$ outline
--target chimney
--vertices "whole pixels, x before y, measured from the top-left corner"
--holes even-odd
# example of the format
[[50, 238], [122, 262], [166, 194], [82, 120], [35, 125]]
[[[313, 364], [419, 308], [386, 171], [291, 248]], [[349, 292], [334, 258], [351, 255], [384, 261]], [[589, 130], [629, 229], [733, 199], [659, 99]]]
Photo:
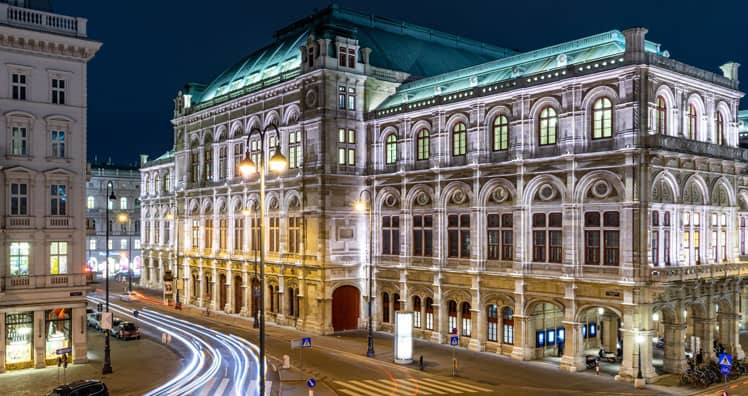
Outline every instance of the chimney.
[[645, 37], [648, 31], [646, 28], [639, 27], [627, 29], [622, 32], [625, 38], [625, 44], [626, 46], [624, 56], [626, 60], [639, 61], [643, 61], [645, 53]]
[[719, 67], [721, 68], [724, 77], [734, 81], [738, 81], [738, 73], [740, 64], [736, 62], [728, 62]]
[[148, 155], [146, 154], [140, 154], [140, 166], [142, 167], [148, 160]]

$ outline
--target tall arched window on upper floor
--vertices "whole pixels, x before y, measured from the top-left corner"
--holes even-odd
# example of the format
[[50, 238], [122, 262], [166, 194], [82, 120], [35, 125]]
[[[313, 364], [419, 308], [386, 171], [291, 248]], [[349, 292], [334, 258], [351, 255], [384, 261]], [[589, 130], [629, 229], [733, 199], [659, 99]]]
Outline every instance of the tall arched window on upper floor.
[[687, 138], [696, 140], [697, 136], [697, 125], [698, 119], [696, 107], [692, 104], [689, 104], [688, 109], [687, 118], [688, 116], [687, 131]]
[[466, 154], [467, 142], [467, 135], [465, 123], [459, 122], [455, 124], [452, 130], [452, 152], [453, 156], [462, 156]]
[[508, 149], [509, 141], [509, 125], [507, 117], [503, 115], [499, 115], [494, 119], [492, 133], [493, 151], [503, 151]]
[[392, 164], [396, 163], [397, 159], [397, 138], [394, 133], [386, 137], [385, 152], [386, 157], [385, 160], [386, 164]]
[[556, 111], [551, 107], [546, 107], [541, 110], [538, 122], [538, 139], [539, 145], [554, 145], [557, 141], [557, 131], [558, 119]]
[[417, 137], [417, 160], [428, 160], [430, 157], [430, 139], [429, 132], [426, 128], [419, 130]]
[[715, 115], [715, 143], [722, 146], [725, 142], [724, 127], [724, 119], [722, 113], [718, 110]]
[[667, 103], [664, 97], [661, 95], [657, 97], [656, 114], [656, 132], [659, 134], [667, 134]]
[[612, 105], [610, 99], [606, 97], [601, 97], [594, 101], [592, 108], [592, 139], [612, 138]]

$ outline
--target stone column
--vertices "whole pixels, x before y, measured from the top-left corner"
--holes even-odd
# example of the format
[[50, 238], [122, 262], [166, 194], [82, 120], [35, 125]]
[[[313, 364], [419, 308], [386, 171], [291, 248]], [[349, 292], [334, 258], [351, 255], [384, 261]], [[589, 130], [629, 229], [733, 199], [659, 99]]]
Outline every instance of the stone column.
[[86, 336], [87, 326], [86, 309], [85, 306], [72, 308], [71, 323], [71, 339], [73, 351], [72, 355], [74, 364], [88, 363], [87, 354], [87, 341]]
[[586, 369], [586, 365], [584, 353], [584, 342], [582, 332], [583, 323], [581, 323], [570, 321], [564, 321], [563, 323], [565, 331], [564, 354], [561, 359], [561, 369], [569, 372], [581, 371]]
[[199, 307], [203, 307], [205, 302], [204, 299], [204, 295], [203, 290], [205, 290], [205, 279], [204, 270], [202, 266], [203, 265], [200, 265], [198, 270], [198, 274], [199, 278], [198, 280], [199, 286], [198, 284], [197, 299], [197, 303]]
[[212, 262], [211, 269], [212, 275], [211, 277], [212, 285], [208, 285], [212, 287], [211, 297], [209, 302], [211, 310], [218, 310], [218, 305], [217, 299], [219, 296], [219, 288], [218, 290], [219, 285], [218, 272], [215, 266], [215, 262]]
[[46, 367], [45, 357], [46, 353], [46, 339], [45, 316], [45, 310], [34, 311], [33, 345], [34, 351], [33, 355], [34, 359], [34, 368], [42, 368]]
[[534, 351], [535, 347], [534, 340], [530, 333], [532, 330], [529, 324], [530, 318], [524, 315], [515, 315], [513, 316], [514, 322], [514, 344], [511, 355], [512, 358], [518, 360], [532, 360], [534, 357]]
[[618, 323], [617, 316], [608, 316], [606, 315], [602, 321], [603, 325], [603, 332], [601, 332], [602, 344], [605, 350], [615, 353], [617, 352]]
[[[685, 351], [685, 344], [686, 324], [678, 320], [679, 314], [674, 315], [676, 319], [675, 323], [663, 322], [665, 347], [664, 345], [664, 358], [663, 367], [666, 372], [673, 373], [681, 373], [686, 366]], [[698, 351], [693, 351], [695, 356]]]
[[[623, 338], [623, 359], [619, 373], [616, 377], [617, 380], [624, 380], [631, 381], [637, 378], [639, 367], [641, 361], [642, 375], [645, 382], [657, 375], [652, 364], [652, 346], [651, 339], [655, 334], [654, 330], [647, 329], [651, 326], [651, 306], [644, 304], [640, 304], [635, 307], [631, 306], [625, 307], [621, 331]], [[642, 336], [644, 340], [641, 344], [637, 344], [636, 340], [637, 336]]]
[[6, 352], [5, 347], [6, 343], [5, 324], [5, 312], [0, 312], [0, 373], [5, 372], [5, 360]]
[[486, 307], [480, 306], [476, 304], [472, 306], [473, 308], [472, 312], [473, 322], [473, 333], [475, 334], [470, 343], [469, 349], [477, 351], [485, 351], [487, 339], [487, 316]]

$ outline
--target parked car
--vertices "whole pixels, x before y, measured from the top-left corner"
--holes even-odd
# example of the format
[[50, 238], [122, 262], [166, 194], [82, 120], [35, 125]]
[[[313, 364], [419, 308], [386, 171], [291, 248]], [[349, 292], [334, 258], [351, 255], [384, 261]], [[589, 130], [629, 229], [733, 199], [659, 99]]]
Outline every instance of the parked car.
[[112, 320], [112, 325], [111, 329], [109, 329], [110, 336], [116, 336], [116, 331], [117, 327], [124, 321], [122, 319], [117, 317], [113, 317]]
[[134, 323], [130, 322], [120, 322], [116, 327], [112, 329], [112, 332], [115, 337], [125, 340], [128, 339], [140, 339], [141, 333], [138, 327]]
[[129, 291], [131, 292], [126, 292], [120, 295], [119, 297], [121, 301], [128, 301], [126, 302], [136, 301], [140, 298], [139, 297], [136, 292]]
[[90, 379], [88, 380], [81, 380], [73, 382], [69, 384], [58, 386], [47, 395], [50, 396], [70, 396], [74, 395], [79, 396], [109, 396], [109, 392], [107, 387], [103, 381]]
[[87, 322], [88, 322], [88, 326], [93, 328], [97, 330], [101, 330], [101, 313], [99, 312], [95, 312], [93, 313], [88, 315]]

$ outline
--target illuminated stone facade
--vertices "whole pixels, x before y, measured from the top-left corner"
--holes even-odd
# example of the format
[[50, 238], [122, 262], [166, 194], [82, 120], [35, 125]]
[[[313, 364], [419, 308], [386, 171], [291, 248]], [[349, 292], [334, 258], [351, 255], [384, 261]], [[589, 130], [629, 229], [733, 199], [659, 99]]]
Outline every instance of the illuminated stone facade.
[[[464, 52], [479, 52], [473, 63], [435, 72], [421, 57], [419, 68], [387, 69], [381, 51], [414, 53], [410, 42], [364, 43], [372, 37], [365, 29], [393, 29], [387, 22], [332, 7], [279, 32], [279, 43], [291, 33], [308, 32], [293, 43], [297, 63], [272, 62], [258, 70], [231, 69], [208, 86], [190, 85], [175, 99], [174, 153], [143, 167], [143, 220], [159, 238], [144, 240], [144, 260], [152, 275], [144, 284], [160, 286], [160, 273], [173, 263], [173, 221], [161, 221], [171, 212], [179, 219], [180, 273], [184, 302], [252, 317], [256, 260], [253, 222], [257, 212], [257, 181], [238, 178], [235, 165], [242, 158], [250, 129], [277, 125], [283, 155], [302, 159], [281, 177], [269, 174], [265, 231], [267, 316], [277, 323], [319, 333], [366, 327], [368, 248], [373, 252], [375, 328], [391, 332], [395, 310], [415, 311], [416, 336], [442, 343], [455, 330], [463, 347], [528, 360], [559, 356], [563, 370], [584, 370], [584, 354], [621, 348], [620, 379], [634, 378], [640, 349], [644, 378], [655, 376], [655, 364], [675, 373], [685, 366], [684, 350], [711, 353], [712, 340], [719, 340], [731, 352], [742, 357], [738, 336], [746, 238], [743, 210], [748, 210], [744, 173], [748, 152], [738, 148], [737, 64], [727, 63], [721, 76], [674, 61], [659, 45], [645, 40], [646, 29], [613, 31], [525, 53], [491, 49], [492, 55], [480, 52], [476, 43], [450, 41]], [[369, 232], [368, 216], [352, 209], [364, 190], [372, 195], [373, 233]], [[447, 45], [437, 33], [424, 39], [418, 27], [408, 26], [400, 31], [431, 44]], [[664, 352], [654, 352], [654, 336], [665, 336]], [[271, 155], [276, 133], [272, 126], [264, 149]], [[252, 156], [260, 147], [250, 140]]]

